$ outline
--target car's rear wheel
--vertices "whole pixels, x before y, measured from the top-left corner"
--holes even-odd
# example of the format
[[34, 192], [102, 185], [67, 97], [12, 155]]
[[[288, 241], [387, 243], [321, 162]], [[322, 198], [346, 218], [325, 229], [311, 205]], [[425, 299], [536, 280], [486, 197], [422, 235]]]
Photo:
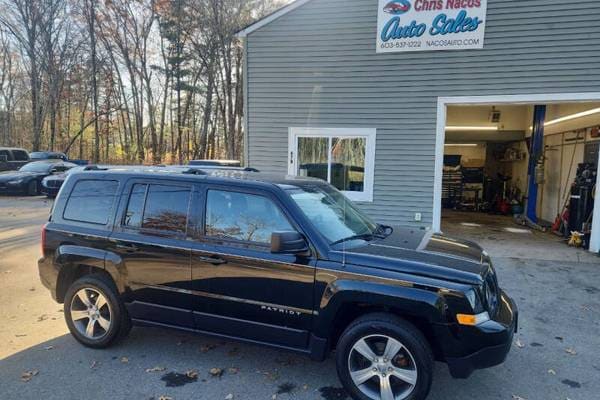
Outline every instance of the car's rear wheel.
[[91, 274], [83, 277], [74, 282], [68, 289], [65, 297], [64, 310], [66, 322], [72, 335], [81, 343], [89, 347], [98, 348], [104, 348], [109, 346], [118, 339], [126, 335], [130, 329], [131, 323], [124, 305], [118, 296], [116, 288], [110, 279], [100, 274]]
[[389, 314], [371, 314], [360, 318], [351, 324], [344, 332], [339, 340], [336, 352], [336, 362], [338, 375], [345, 388], [354, 399], [361, 400], [421, 400], [426, 398], [430, 389], [434, 362], [430, 347], [421, 332], [408, 322]]
[[38, 184], [37, 180], [32, 180], [27, 186], [27, 194], [30, 196], [36, 196], [38, 193]]

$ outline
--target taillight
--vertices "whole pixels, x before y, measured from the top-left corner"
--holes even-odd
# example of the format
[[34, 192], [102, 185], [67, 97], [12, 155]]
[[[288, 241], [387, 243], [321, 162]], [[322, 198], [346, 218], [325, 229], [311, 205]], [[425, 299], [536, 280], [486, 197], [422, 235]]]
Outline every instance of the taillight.
[[42, 256], [45, 256], [46, 238], [46, 231], [47, 223], [43, 225], [41, 229], [41, 248]]

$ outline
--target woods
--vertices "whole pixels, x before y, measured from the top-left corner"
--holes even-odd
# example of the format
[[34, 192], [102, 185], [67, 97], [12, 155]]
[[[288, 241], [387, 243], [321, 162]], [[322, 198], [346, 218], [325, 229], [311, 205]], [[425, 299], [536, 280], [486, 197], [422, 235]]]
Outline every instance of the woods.
[[290, 1], [282, 0], [0, 0], [0, 145], [23, 147], [31, 151], [44, 150], [65, 151], [69, 157], [109, 163], [182, 163], [189, 159], [208, 158], [242, 159], [243, 155], [243, 50], [235, 32]]

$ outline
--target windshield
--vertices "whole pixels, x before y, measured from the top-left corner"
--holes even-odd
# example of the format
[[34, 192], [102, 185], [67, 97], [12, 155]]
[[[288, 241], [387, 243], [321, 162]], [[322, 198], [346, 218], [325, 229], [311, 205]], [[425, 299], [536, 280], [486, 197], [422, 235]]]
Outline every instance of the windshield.
[[327, 185], [315, 185], [314, 186], [296, 187], [287, 189], [288, 193], [312, 223], [331, 244], [342, 241], [353, 237], [375, 235], [379, 227], [367, 216], [359, 210], [356, 206], [334, 187]]
[[47, 158], [47, 154], [42, 152], [34, 152], [29, 154], [31, 160], [32, 159], [43, 159]]
[[33, 162], [27, 164], [20, 168], [20, 171], [25, 172], [47, 172], [50, 168], [51, 164], [44, 162]]

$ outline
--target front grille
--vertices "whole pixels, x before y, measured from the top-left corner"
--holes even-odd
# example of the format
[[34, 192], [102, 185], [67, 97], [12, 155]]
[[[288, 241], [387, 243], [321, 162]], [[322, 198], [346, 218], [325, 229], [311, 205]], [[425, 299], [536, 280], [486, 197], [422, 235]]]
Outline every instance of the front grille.
[[58, 180], [47, 180], [46, 182], [46, 186], [49, 188], [60, 188], [62, 181]]

